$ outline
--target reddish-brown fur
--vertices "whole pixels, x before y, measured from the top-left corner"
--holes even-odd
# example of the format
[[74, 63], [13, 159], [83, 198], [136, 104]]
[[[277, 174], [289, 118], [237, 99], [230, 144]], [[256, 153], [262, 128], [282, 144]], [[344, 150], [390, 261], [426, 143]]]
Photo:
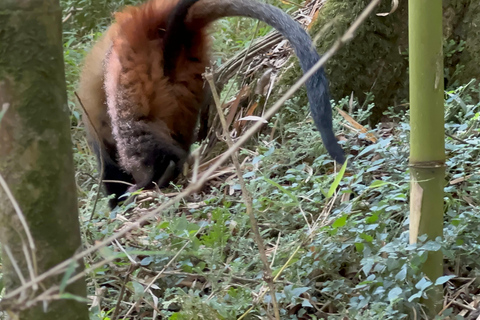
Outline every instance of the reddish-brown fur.
[[[89, 140], [104, 168], [104, 180], [124, 180], [137, 184], [131, 189], [145, 187], [159, 177], [154, 175], [159, 171], [159, 167], [167, 167], [169, 161], [162, 158], [164, 153], [171, 154], [179, 166], [183, 164], [194, 137], [194, 130], [203, 97], [203, 83], [202, 74], [209, 61], [208, 40], [204, 28], [200, 28], [192, 34], [191, 45], [182, 49], [174, 67], [174, 77], [168, 78], [164, 75], [163, 56], [163, 37], [170, 13], [179, 0], [152, 0], [137, 7], [128, 7], [114, 16], [116, 21], [96, 44], [86, 59], [80, 80], [78, 94], [88, 117], [84, 117], [89, 133]], [[117, 198], [126, 191], [126, 187], [120, 184], [106, 183], [107, 193], [115, 193]], [[116, 204], [116, 200], [111, 202], [112, 207]]]
[[[154, 0], [146, 3], [139, 7], [130, 7], [115, 16], [116, 20], [111, 57], [108, 59], [107, 72], [112, 77], [107, 77], [106, 88], [107, 95], [116, 95], [118, 90], [117, 83], [128, 92], [129, 107], [121, 109], [108, 106], [112, 119], [118, 117], [123, 119], [143, 117], [166, 124], [172, 137], [181, 136], [182, 145], [186, 146], [191, 144], [193, 131], [202, 99], [203, 83], [202, 75], [208, 62], [206, 34], [202, 31], [198, 32], [194, 40], [195, 44], [189, 52], [183, 51], [178, 61], [179, 68], [175, 68], [176, 72], [175, 82], [171, 84], [163, 74], [163, 61], [161, 31], [165, 29], [169, 13], [178, 0]], [[196, 59], [192, 63], [191, 58]], [[115, 115], [116, 111], [121, 114]]]
[[[105, 124], [107, 109], [105, 102], [106, 91], [112, 94], [116, 88], [114, 83], [133, 84], [129, 89], [132, 93], [131, 98], [139, 102], [136, 107], [121, 111], [124, 116], [142, 115], [163, 120], [171, 132], [189, 133], [196, 118], [198, 107], [198, 103], [201, 99], [203, 84], [201, 76], [208, 62], [208, 41], [205, 32], [200, 31], [196, 40], [194, 50], [188, 51], [189, 56], [199, 60], [191, 62], [184, 53], [180, 57], [177, 64], [183, 66], [177, 70], [175, 83], [169, 83], [163, 75], [163, 69], [162, 40], [159, 34], [166, 26], [166, 20], [170, 11], [179, 0], [154, 0], [137, 7], [128, 7], [123, 11], [115, 15], [116, 21], [96, 44], [86, 58], [82, 72], [78, 93], [92, 123], [86, 123], [100, 131]], [[109, 50], [115, 51], [124, 65], [123, 71], [118, 61], [109, 63], [106, 73], [111, 75], [108, 83], [103, 88], [104, 78], [103, 64]], [[186, 121], [176, 121], [184, 117]], [[106, 136], [99, 132], [100, 137]]]

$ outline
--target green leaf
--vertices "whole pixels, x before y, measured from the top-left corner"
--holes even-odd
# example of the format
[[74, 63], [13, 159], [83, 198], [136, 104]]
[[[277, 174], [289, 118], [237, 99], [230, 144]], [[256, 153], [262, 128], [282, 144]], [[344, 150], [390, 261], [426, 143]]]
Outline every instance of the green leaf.
[[367, 234], [363, 233], [361, 233], [360, 235], [360, 239], [361, 238], [368, 242], [372, 242], [373, 241], [373, 237]]
[[396, 280], [403, 281], [406, 279], [407, 271], [407, 269], [405, 265], [404, 265], [400, 271], [399, 271], [395, 277]]
[[143, 266], [147, 266], [151, 263], [153, 262], [153, 258], [150, 256], [146, 256], [148, 257], [143, 258], [140, 263]]
[[67, 285], [68, 280], [70, 279], [75, 270], [78, 265], [78, 263], [74, 260], [72, 260], [65, 272], [65, 273], [62, 278], [59, 288], [59, 292], [62, 293]]
[[388, 184], [387, 182], [380, 180], [375, 180], [370, 184], [369, 188], [375, 188], [383, 186]]
[[345, 226], [347, 219], [347, 215], [345, 215], [341, 217], [335, 220], [335, 221], [332, 225], [332, 227], [335, 229], [339, 229], [337, 228]]
[[355, 245], [357, 252], [361, 253], [362, 251], [363, 253], [364, 248], [364, 244], [362, 243], [357, 242], [356, 244], [355, 242]]
[[427, 288], [432, 285], [432, 282], [426, 279], [427, 278], [423, 278], [414, 286], [418, 289], [422, 291], [423, 291]]
[[309, 300], [305, 299], [303, 299], [302, 303], [302, 307], [308, 307], [313, 308], [313, 307]]
[[167, 229], [169, 227], [170, 223], [167, 221], [163, 221], [157, 225], [157, 228], [162, 229]]
[[414, 299], [421, 298], [422, 294], [422, 292], [419, 292], [409, 297], [408, 300], [410, 302], [412, 302]]
[[379, 217], [378, 213], [376, 213], [371, 216], [366, 218], [366, 223], [371, 224], [372, 224], [378, 221]]
[[361, 151], [357, 156], [357, 158], [361, 158], [362, 155], [363, 157], [363, 155], [368, 153], [368, 152], [376, 150], [378, 148], [378, 144], [373, 144], [369, 146], [368, 146]]
[[430, 251], [439, 251], [441, 249], [441, 245], [438, 243], [433, 241], [429, 241], [423, 245], [422, 248], [422, 249]]
[[92, 302], [90, 300], [80, 296], [75, 295], [68, 293], [63, 293], [58, 296], [62, 299], [66, 299], [73, 300], [83, 303], [88, 303]]
[[438, 280], [435, 281], [435, 285], [442, 285], [448, 281], [453, 278], [455, 278], [455, 275], [449, 275], [447, 276], [442, 276], [436, 279]]
[[135, 299], [140, 299], [143, 297], [144, 293], [144, 289], [143, 285], [135, 281], [132, 281], [131, 283], [133, 288]]
[[402, 289], [398, 287], [396, 287], [389, 291], [388, 296], [389, 301], [392, 302], [397, 299], [398, 299], [401, 293], [402, 293]]
[[293, 296], [299, 297], [302, 294], [306, 292], [312, 288], [309, 287], [300, 287], [292, 289], [292, 292]]
[[330, 187], [330, 188], [326, 196], [328, 198], [332, 197], [335, 191], [339, 185], [344, 175], [348, 161], [346, 160], [342, 166], [340, 170], [336, 176], [334, 181]]
[[274, 186], [284, 193], [285, 194], [289, 196], [297, 205], [298, 201], [298, 200], [296, 196], [292, 194], [292, 193], [276, 182], [268, 178], [264, 177], [263, 177], [266, 182]]

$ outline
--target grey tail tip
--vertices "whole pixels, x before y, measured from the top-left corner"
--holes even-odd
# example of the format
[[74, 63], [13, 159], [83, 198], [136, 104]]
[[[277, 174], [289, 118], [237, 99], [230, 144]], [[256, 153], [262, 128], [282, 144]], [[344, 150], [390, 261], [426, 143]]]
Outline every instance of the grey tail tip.
[[337, 144], [333, 149], [334, 150], [328, 150], [329, 153], [334, 160], [338, 163], [342, 165], [345, 163], [345, 156], [342, 148]]
[[334, 160], [341, 165], [343, 165], [345, 162], [345, 157], [343, 153], [334, 157]]

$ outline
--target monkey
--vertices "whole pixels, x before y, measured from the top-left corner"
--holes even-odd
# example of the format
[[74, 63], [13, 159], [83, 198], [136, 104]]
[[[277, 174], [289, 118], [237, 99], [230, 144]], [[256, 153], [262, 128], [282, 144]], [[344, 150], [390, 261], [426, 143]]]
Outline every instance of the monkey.
[[[272, 26], [289, 40], [299, 60], [302, 69], [305, 73], [320, 59], [307, 32], [296, 22], [279, 8], [253, 0], [150, 0], [142, 5], [128, 7], [115, 15], [115, 21], [87, 55], [80, 78], [78, 94], [84, 109], [88, 141], [92, 148], [103, 171], [104, 186], [108, 195], [115, 194], [109, 205], [113, 209], [119, 202], [119, 197], [128, 191], [152, 187], [154, 183], [163, 188], [180, 173], [194, 139], [194, 132], [202, 103], [205, 98], [204, 82], [202, 76], [210, 61], [207, 27], [217, 19], [230, 16], [242, 16], [258, 19]], [[319, 69], [306, 83], [312, 117], [327, 150], [334, 160], [340, 163], [345, 162], [344, 154], [334, 135], [327, 79], [323, 69]], [[130, 187], [110, 180], [119, 180], [134, 185]]]

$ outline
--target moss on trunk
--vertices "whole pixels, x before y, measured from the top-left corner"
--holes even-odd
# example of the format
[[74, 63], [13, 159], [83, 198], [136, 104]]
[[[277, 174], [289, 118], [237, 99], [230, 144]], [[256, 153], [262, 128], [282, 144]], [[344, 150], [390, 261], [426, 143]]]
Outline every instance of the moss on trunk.
[[[61, 15], [58, 0], [36, 0], [26, 1], [6, 0], [0, 3], [0, 108], [9, 106], [0, 124], [0, 173], [7, 183], [26, 218], [36, 246], [35, 252], [39, 275], [72, 256], [81, 246], [77, 208], [72, 151], [64, 73], [61, 32]], [[27, 239], [13, 207], [5, 192], [0, 189], [0, 237], [3, 247], [7, 246], [13, 253], [14, 259], [21, 269], [24, 276], [29, 280], [28, 265], [21, 248]], [[46, 314], [41, 304], [18, 313], [20, 319], [88, 319], [88, 311], [85, 304], [72, 300], [49, 301]], [[7, 256], [3, 254], [4, 262], [4, 280], [7, 293], [21, 285], [19, 278]], [[84, 281], [78, 281], [66, 290], [72, 294], [85, 297], [86, 291]], [[53, 277], [42, 283], [46, 289], [59, 283], [59, 277]], [[10, 306], [17, 301], [9, 301]]]
[[[331, 59], [327, 62], [326, 69], [332, 96], [336, 101], [352, 94], [363, 103], [366, 98], [366, 93], [373, 93], [375, 105], [371, 119], [373, 125], [381, 120], [383, 112], [389, 107], [401, 104], [408, 100], [408, 8], [407, 1], [401, 1], [397, 11], [385, 17], [373, 15], [359, 28], [354, 38], [348, 43]], [[480, 2], [471, 0], [443, 1], [444, 12], [445, 62], [445, 79], [448, 85], [464, 84], [480, 75]], [[310, 31], [313, 37], [318, 37], [317, 46], [319, 52], [325, 52], [346, 30], [370, 1], [366, 0], [353, 1], [335, 0], [328, 0], [318, 16]], [[299, 77], [300, 71], [298, 64], [284, 73], [280, 85], [289, 85]], [[390, 1], [384, 1], [376, 12], [390, 12]]]

